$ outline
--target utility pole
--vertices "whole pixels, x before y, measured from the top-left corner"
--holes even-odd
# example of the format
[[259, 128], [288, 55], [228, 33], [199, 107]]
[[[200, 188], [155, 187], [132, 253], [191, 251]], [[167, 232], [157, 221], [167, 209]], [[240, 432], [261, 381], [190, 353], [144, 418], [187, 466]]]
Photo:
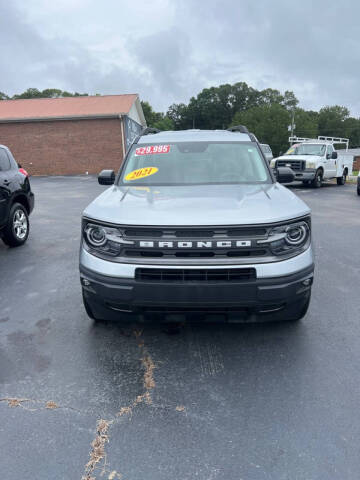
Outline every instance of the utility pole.
[[295, 113], [295, 109], [294, 107], [292, 111], [291, 128], [291, 137], [295, 136], [294, 135], [295, 124], [294, 123]]

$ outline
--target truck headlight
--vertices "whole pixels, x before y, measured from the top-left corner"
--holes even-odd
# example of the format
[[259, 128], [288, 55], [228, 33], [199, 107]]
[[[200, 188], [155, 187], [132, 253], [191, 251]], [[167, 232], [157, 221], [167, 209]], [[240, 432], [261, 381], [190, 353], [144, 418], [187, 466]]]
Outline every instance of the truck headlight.
[[276, 166], [276, 160], [274, 159], [272, 159], [270, 163], [270, 167], [274, 169]]
[[118, 256], [120, 253], [122, 245], [127, 244], [133, 244], [133, 241], [125, 240], [121, 232], [118, 228], [110, 227], [93, 223], [87, 223], [84, 219], [83, 224], [83, 236], [84, 240], [91, 251], [100, 253], [105, 255]]
[[316, 166], [315, 162], [311, 161], [306, 161], [306, 168], [308, 168], [315, 169], [316, 167]]
[[261, 240], [256, 243], [261, 244], [267, 244], [274, 255], [297, 254], [307, 249], [311, 240], [311, 225], [310, 218], [303, 221], [283, 225], [271, 229], [266, 240]]

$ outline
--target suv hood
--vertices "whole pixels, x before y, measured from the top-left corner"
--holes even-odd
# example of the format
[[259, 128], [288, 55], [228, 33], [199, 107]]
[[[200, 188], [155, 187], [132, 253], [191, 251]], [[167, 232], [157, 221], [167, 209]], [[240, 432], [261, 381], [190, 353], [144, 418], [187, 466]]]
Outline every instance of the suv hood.
[[106, 190], [89, 205], [82, 214], [86, 217], [105, 222], [122, 225], [160, 226], [201, 226], [259, 224], [270, 223], [293, 219], [310, 213], [309, 207], [293, 193], [282, 185], [277, 183], [264, 185], [216, 185], [155, 187], [125, 187], [113, 186]]

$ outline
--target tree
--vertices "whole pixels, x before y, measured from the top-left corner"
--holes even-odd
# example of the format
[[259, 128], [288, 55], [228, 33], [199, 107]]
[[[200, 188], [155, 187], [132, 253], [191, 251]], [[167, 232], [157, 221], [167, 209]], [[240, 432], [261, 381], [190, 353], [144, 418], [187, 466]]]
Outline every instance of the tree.
[[26, 91], [21, 94], [16, 94], [11, 98], [14, 99], [24, 99], [37, 98], [41, 98], [41, 92], [36, 88], [28, 88]]
[[241, 124], [247, 126], [249, 131], [253, 132], [261, 143], [268, 143], [272, 148], [274, 155], [277, 155], [288, 148], [288, 135], [289, 113], [284, 106], [276, 103], [254, 107], [242, 112], [237, 112], [232, 121], [232, 125], [237, 125]]
[[332, 106], [323, 107], [319, 112], [319, 118], [318, 122], [319, 130], [319, 135], [333, 136], [344, 137], [346, 132], [345, 129], [345, 120], [349, 118], [350, 111], [345, 107], [336, 105]]
[[156, 122], [155, 122], [153, 126], [156, 128], [157, 128], [162, 131], [169, 130], [174, 130], [174, 125], [172, 120], [167, 116], [163, 116], [163, 118]]
[[84, 96], [88, 96], [87, 92], [82, 94], [77, 92], [72, 93], [58, 89], [50, 88], [52, 89], [45, 89], [41, 91], [36, 88], [28, 88], [26, 91], [20, 94], [15, 94], [11, 99], [20, 99], [43, 98], [56, 98], [69, 97]]
[[145, 118], [146, 122], [149, 127], [154, 127], [155, 123], [162, 119], [163, 115], [162, 113], [158, 113], [154, 111], [150, 104], [146, 101], [141, 101], [141, 104]]
[[317, 138], [318, 134], [318, 113], [311, 111], [306, 111], [300, 108], [296, 108], [294, 112], [295, 128], [294, 134], [300, 137], [313, 138]]
[[172, 119], [160, 112], [155, 112], [151, 106], [148, 101], [141, 101], [143, 112], [146, 120], [147, 126], [157, 128], [160, 130], [170, 130], [174, 129], [174, 124]]
[[9, 98], [5, 93], [1, 92], [0, 93], [0, 101], [3, 100], [8, 100]]

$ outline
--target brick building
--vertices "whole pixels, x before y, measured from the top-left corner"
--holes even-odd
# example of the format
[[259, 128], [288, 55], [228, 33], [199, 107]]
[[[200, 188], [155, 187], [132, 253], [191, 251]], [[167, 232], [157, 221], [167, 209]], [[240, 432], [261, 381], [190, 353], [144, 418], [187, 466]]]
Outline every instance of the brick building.
[[57, 175], [97, 173], [104, 168], [118, 169], [130, 143], [146, 124], [138, 94], [122, 95], [70, 97], [50, 99], [25, 99], [0, 101], [0, 143], [9, 147], [17, 160], [31, 175]]

